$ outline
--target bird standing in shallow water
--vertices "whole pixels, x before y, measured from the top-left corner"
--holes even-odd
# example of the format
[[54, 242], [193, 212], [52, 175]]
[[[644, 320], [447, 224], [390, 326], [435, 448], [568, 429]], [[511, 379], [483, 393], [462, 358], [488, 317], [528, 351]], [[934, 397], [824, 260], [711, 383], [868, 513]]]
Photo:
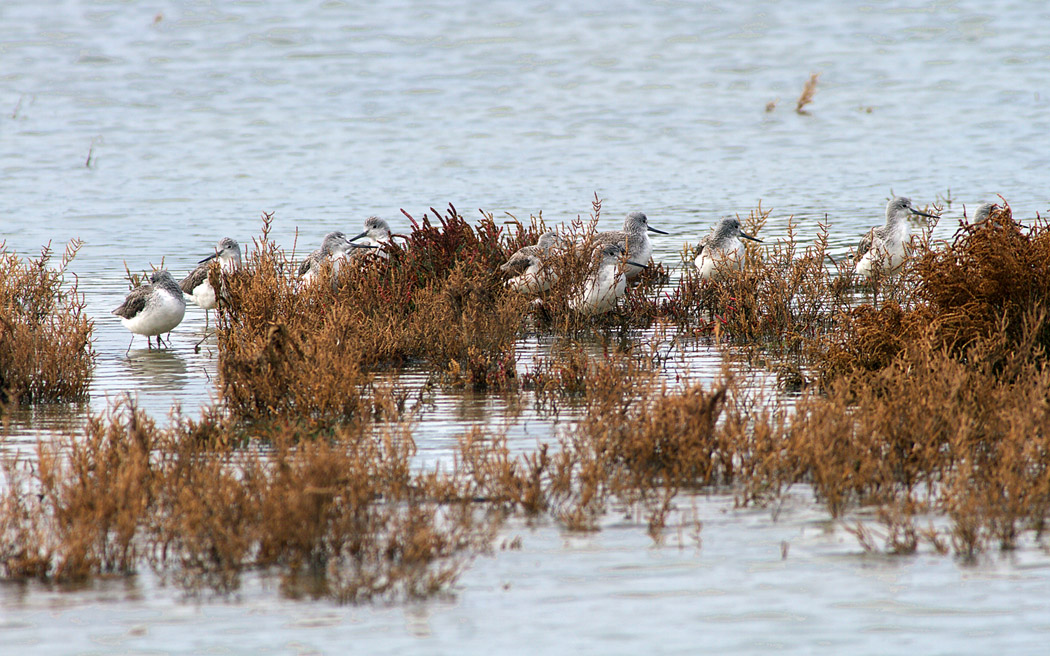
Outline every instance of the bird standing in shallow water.
[[198, 266], [180, 282], [179, 286], [184, 293], [192, 297], [195, 303], [205, 310], [206, 323], [205, 330], [208, 326], [208, 311], [217, 307], [217, 294], [210, 283], [208, 275], [211, 260], [218, 259], [220, 266], [220, 270], [224, 273], [230, 273], [240, 268], [241, 264], [241, 253], [239, 243], [228, 237], [219, 241], [215, 253], [199, 261]]
[[702, 238], [699, 244], [699, 253], [693, 262], [700, 273], [700, 278], [705, 280], [712, 279], [717, 272], [720, 264], [736, 270], [742, 269], [746, 250], [741, 238], [761, 243], [759, 239], [742, 231], [738, 218], [732, 217], [723, 217], [709, 234]]
[[626, 275], [620, 270], [632, 266], [644, 269], [648, 265], [625, 259], [625, 250], [619, 243], [609, 243], [595, 247], [595, 257], [599, 259], [597, 270], [585, 280], [581, 291], [571, 299], [569, 304], [572, 309], [586, 316], [592, 316], [604, 313], [614, 309], [619, 299], [624, 295], [626, 287]]
[[128, 353], [134, 340], [134, 334], [147, 335], [148, 347], [152, 348], [151, 338], [156, 335], [159, 349], [161, 342], [160, 335], [171, 331], [183, 320], [186, 304], [182, 291], [168, 271], [159, 270], [150, 275], [150, 283], [141, 285], [130, 291], [120, 306], [111, 312], [115, 315], [121, 317], [121, 323], [133, 333], [132, 343], [128, 346]]
[[554, 247], [561, 243], [561, 239], [554, 230], [543, 232], [536, 245], [526, 246], [518, 250], [500, 267], [501, 271], [515, 276], [506, 281], [507, 288], [524, 294], [537, 295], [548, 290], [557, 280], [557, 274], [548, 270], [544, 265], [544, 256], [548, 255]]
[[603, 246], [609, 244], [619, 244], [625, 251], [631, 262], [625, 271], [627, 279], [632, 280], [641, 274], [651, 258], [652, 252], [652, 244], [646, 232], [668, 235], [668, 233], [648, 226], [647, 216], [642, 212], [631, 212], [625, 216], [623, 230], [599, 232], [595, 237], [596, 243]]
[[893, 274], [900, 268], [906, 258], [906, 245], [910, 237], [909, 217], [913, 214], [930, 218], [938, 217], [915, 209], [910, 199], [905, 197], [896, 197], [887, 203], [885, 224], [871, 229], [860, 241], [855, 256], [855, 274], [864, 280], [868, 280], [876, 269], [888, 274]]

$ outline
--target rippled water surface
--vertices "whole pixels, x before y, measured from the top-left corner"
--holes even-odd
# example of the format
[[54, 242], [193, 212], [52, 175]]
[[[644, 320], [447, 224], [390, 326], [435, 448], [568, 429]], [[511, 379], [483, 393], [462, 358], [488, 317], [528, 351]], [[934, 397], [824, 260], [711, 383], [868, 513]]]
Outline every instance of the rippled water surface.
[[[109, 313], [125, 294], [124, 263], [134, 272], [162, 262], [180, 278], [225, 235], [249, 244], [264, 210], [275, 212], [274, 240], [306, 253], [331, 229], [355, 230], [370, 213], [388, 218], [397, 232], [408, 231], [405, 216], [452, 203], [468, 218], [485, 210], [557, 221], [588, 213], [594, 192], [604, 200], [602, 227], [613, 228], [627, 211], [642, 209], [668, 236], [655, 238], [655, 258], [676, 266], [683, 241], [695, 242], [720, 215], [772, 207], [764, 239], [784, 239], [789, 215], [801, 220], [801, 237], [808, 240], [826, 215], [835, 252], [843, 253], [867, 227], [881, 221], [890, 194], [910, 195], [920, 206], [939, 199], [947, 209], [936, 236], [949, 237], [962, 210], [1002, 193], [1022, 221], [1047, 211], [1050, 162], [1050, 7], [1042, 3], [932, 2], [548, 3], [526, 2], [117, 2], [8, 0], [0, 5], [0, 239], [23, 254], [78, 237], [86, 242], [73, 266], [96, 327], [97, 370], [88, 405], [24, 409], [14, 420], [5, 450], [30, 449], [38, 437], [70, 429], [128, 389], [158, 418], [177, 401], [190, 413], [213, 398], [214, 348], [192, 349], [203, 328], [203, 312], [192, 306], [166, 351], [126, 350], [130, 336]], [[703, 522], [700, 547], [685, 533], [655, 548], [639, 522], [611, 515], [603, 532], [577, 537], [548, 525], [511, 527], [523, 548], [476, 559], [450, 598], [411, 606], [351, 608], [284, 600], [267, 581], [250, 581], [234, 600], [186, 600], [148, 575], [75, 592], [0, 585], [0, 652], [48, 654], [130, 652], [342, 653], [351, 646], [365, 653], [615, 652], [664, 651], [884, 653], [889, 645], [918, 653], [1041, 652], [1050, 631], [1045, 605], [1050, 561], [1039, 546], [971, 569], [932, 555], [899, 560], [863, 557], [853, 537], [831, 526], [802, 491], [774, 523], [770, 511], [734, 511], [731, 496], [682, 498], [680, 506]], [[430, 463], [448, 457], [454, 434], [473, 424], [512, 424], [511, 438], [526, 449], [556, 428], [508, 399], [440, 395], [419, 429], [420, 457]], [[682, 371], [710, 379], [722, 363], [717, 351], [702, 345], [688, 349]], [[821, 73], [808, 116], [793, 111], [804, 81]], [[525, 343], [523, 358], [543, 345]]]

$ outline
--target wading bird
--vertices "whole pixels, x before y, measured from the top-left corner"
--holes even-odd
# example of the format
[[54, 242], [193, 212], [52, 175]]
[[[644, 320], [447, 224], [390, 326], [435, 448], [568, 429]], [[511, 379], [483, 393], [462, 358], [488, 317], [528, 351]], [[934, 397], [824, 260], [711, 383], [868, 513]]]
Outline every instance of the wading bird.
[[507, 288], [529, 295], [537, 295], [548, 290], [557, 280], [557, 274], [549, 270], [549, 266], [545, 266], [544, 257], [550, 254], [555, 247], [561, 243], [561, 238], [552, 230], [542, 233], [536, 245], [526, 246], [518, 250], [509, 258], [507, 262], [500, 266], [500, 270], [513, 276], [506, 283]]
[[625, 269], [631, 265], [642, 269], [647, 268], [646, 264], [626, 259], [626, 252], [618, 242], [596, 246], [594, 256], [599, 259], [596, 270], [585, 280], [581, 292], [570, 300], [570, 308], [584, 315], [591, 316], [604, 313], [614, 309], [619, 299], [624, 295], [626, 287]]
[[149, 283], [141, 285], [130, 291], [121, 305], [111, 312], [115, 315], [121, 317], [121, 323], [134, 335], [126, 353], [130, 351], [135, 334], [147, 336], [148, 347], [152, 348], [151, 338], [156, 335], [158, 348], [161, 346], [161, 333], [168, 333], [181, 322], [185, 314], [186, 302], [182, 291], [168, 271], [160, 270], [151, 274]]
[[647, 216], [642, 212], [631, 212], [625, 216], [623, 230], [599, 232], [595, 237], [596, 243], [603, 246], [609, 244], [618, 244], [625, 249], [627, 255], [631, 261], [625, 272], [628, 280], [632, 280], [641, 274], [651, 257], [652, 253], [652, 244], [647, 234], [649, 232], [666, 235], [667, 233], [649, 226]]
[[205, 330], [208, 326], [208, 311], [217, 307], [217, 294], [210, 283], [208, 274], [211, 261], [216, 258], [219, 262], [221, 272], [230, 273], [240, 268], [241, 264], [241, 253], [239, 243], [232, 239], [227, 237], [218, 242], [215, 253], [199, 261], [198, 266], [178, 284], [182, 292], [192, 297], [195, 303], [204, 310], [206, 319]]
[[860, 241], [855, 256], [855, 274], [864, 280], [868, 280], [876, 269], [888, 274], [893, 274], [900, 268], [906, 258], [906, 245], [910, 237], [909, 216], [916, 215], [932, 218], [938, 217], [915, 209], [910, 199], [905, 197], [895, 197], [887, 203], [885, 224], [871, 229]]
[[724, 267], [729, 267], [736, 270], [742, 270], [746, 248], [741, 238], [761, 243], [759, 239], [742, 231], [738, 218], [732, 217], [723, 217], [716, 225], [709, 234], [702, 238], [699, 244], [699, 252], [693, 263], [699, 271], [701, 279], [712, 279], [717, 272], [720, 264]]

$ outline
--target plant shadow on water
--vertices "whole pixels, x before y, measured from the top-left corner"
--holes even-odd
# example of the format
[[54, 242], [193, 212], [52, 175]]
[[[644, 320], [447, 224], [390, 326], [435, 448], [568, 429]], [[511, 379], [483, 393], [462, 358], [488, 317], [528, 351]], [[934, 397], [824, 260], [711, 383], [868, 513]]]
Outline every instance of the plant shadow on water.
[[[631, 288], [614, 312], [588, 319], [567, 305], [594, 267], [588, 240], [601, 209], [596, 200], [591, 222], [574, 221], [566, 247], [549, 260], [559, 275], [537, 302], [505, 287], [498, 264], [545, 229], [540, 219], [499, 228], [488, 214], [473, 227], [452, 208], [411, 219], [413, 230], [386, 247], [389, 258], [368, 258], [305, 287], [294, 278], [295, 264], [269, 237], [271, 214], [243, 269], [224, 278], [213, 268], [213, 288], [226, 290], [217, 310], [218, 402], [191, 420], [176, 410], [163, 428], [128, 397], [88, 421], [82, 433], [39, 445], [37, 459], [6, 459], [0, 510], [0, 564], [5, 579], [80, 582], [101, 574], [133, 574], [145, 565], [190, 591], [234, 591], [246, 572], [275, 573], [285, 594], [352, 602], [423, 597], [448, 591], [472, 556], [490, 552], [506, 518], [551, 518], [568, 532], [596, 532], [613, 509], [640, 518], [657, 544], [687, 524], [675, 502], [699, 491], [729, 491], [739, 506], [776, 507], [805, 489], [869, 551], [911, 554], [923, 546], [973, 562], [992, 546], [1014, 550], [1021, 536], [1042, 536], [1050, 503], [1050, 415], [1045, 402], [1050, 379], [1044, 365], [1050, 324], [1050, 230], [1041, 222], [1023, 231], [1006, 206], [981, 225], [963, 225], [951, 243], [930, 244], [928, 232], [914, 242], [914, 255], [895, 279], [875, 277], [869, 302], [858, 302], [846, 263], [827, 264], [826, 229], [808, 246], [788, 242], [750, 251], [741, 268], [705, 281], [690, 270], [672, 284], [658, 267]], [[440, 436], [451, 457], [419, 458], [425, 419], [450, 398], [460, 434]], [[139, 351], [126, 364], [139, 377], [175, 385], [187, 372], [175, 353]], [[688, 369], [698, 343], [733, 353], [716, 375], [701, 383]], [[509, 436], [520, 417], [550, 422], [552, 429], [529, 447]], [[769, 211], [758, 208], [746, 220], [749, 233], [759, 234]], [[789, 395], [775, 393], [762, 377], [775, 377]], [[488, 421], [490, 406], [503, 417], [501, 426]], [[934, 515], [940, 526], [917, 524]]]

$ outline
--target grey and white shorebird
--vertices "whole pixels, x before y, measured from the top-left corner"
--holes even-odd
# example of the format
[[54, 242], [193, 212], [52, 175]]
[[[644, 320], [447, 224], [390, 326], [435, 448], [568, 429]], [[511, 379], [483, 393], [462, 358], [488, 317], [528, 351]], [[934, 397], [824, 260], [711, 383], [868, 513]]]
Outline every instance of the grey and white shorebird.
[[353, 243], [362, 240], [360, 245], [374, 249], [372, 250], [360, 249], [350, 252], [349, 257], [360, 258], [371, 255], [375, 255], [384, 259], [389, 259], [389, 255], [382, 247], [390, 243], [392, 233], [387, 221], [374, 215], [365, 220], [364, 225], [365, 231], [348, 240]]
[[121, 323], [133, 333], [132, 344], [134, 340], [134, 334], [147, 336], [148, 346], [152, 348], [151, 338], [156, 335], [159, 349], [161, 342], [161, 334], [168, 333], [181, 322], [185, 314], [186, 302], [182, 291], [168, 271], [159, 269], [150, 275], [150, 283], [141, 285], [130, 291], [121, 305], [111, 313], [121, 318]]
[[709, 234], [702, 238], [699, 243], [699, 252], [694, 261], [695, 266], [699, 270], [700, 278], [705, 280], [713, 278], [718, 271], [719, 267], [740, 270], [743, 266], [746, 249], [741, 237], [762, 244], [761, 240], [743, 231], [739, 221], [736, 217], [723, 217], [716, 225]]
[[652, 254], [652, 244], [646, 232], [668, 235], [668, 233], [649, 226], [647, 216], [642, 212], [635, 211], [627, 214], [624, 220], [624, 230], [599, 232], [595, 237], [596, 244], [603, 245], [613, 243], [620, 244], [625, 250], [632, 263], [626, 270], [627, 279], [631, 280], [642, 274], [643, 267], [635, 263], [648, 263]]
[[884, 225], [872, 228], [859, 242], [855, 256], [855, 274], [863, 280], [868, 280], [876, 269], [888, 274], [895, 273], [903, 264], [907, 256], [906, 246], [910, 238], [909, 218], [912, 214], [932, 218], [939, 217], [914, 209], [911, 199], [904, 197], [896, 197], [888, 202], [886, 210], [886, 220]]
[[206, 319], [205, 330], [208, 326], [208, 311], [217, 307], [217, 293], [210, 283], [209, 278], [209, 270], [212, 259], [219, 261], [221, 273], [231, 273], [239, 269], [241, 265], [241, 251], [238, 242], [228, 237], [219, 241], [213, 254], [199, 261], [197, 267], [178, 284], [181, 290], [192, 298], [195, 303], [204, 310]]
[[550, 270], [544, 259], [563, 241], [554, 230], [548, 230], [539, 237], [537, 244], [520, 248], [509, 258], [507, 262], [500, 266], [500, 270], [513, 276], [506, 281], [507, 288], [527, 295], [538, 295], [548, 290], [557, 280], [557, 274]]
[[572, 309], [586, 316], [592, 316], [604, 313], [614, 309], [619, 299], [624, 295], [626, 287], [626, 268], [632, 265], [641, 269], [647, 268], [647, 264], [626, 258], [627, 254], [624, 248], [617, 242], [596, 246], [594, 256], [598, 261], [596, 270], [586, 278], [579, 293], [571, 298], [569, 304]]
[[987, 221], [993, 211], [1000, 208], [996, 203], [986, 203], [979, 204], [973, 215], [972, 224], [976, 225]]
[[322, 272], [325, 262], [331, 262], [333, 283], [341, 265], [342, 261], [346, 259], [348, 252], [355, 249], [375, 249], [379, 246], [352, 243], [346, 237], [344, 233], [337, 231], [326, 234], [321, 247], [308, 255], [301, 264], [298, 270], [301, 285], [309, 285]]

